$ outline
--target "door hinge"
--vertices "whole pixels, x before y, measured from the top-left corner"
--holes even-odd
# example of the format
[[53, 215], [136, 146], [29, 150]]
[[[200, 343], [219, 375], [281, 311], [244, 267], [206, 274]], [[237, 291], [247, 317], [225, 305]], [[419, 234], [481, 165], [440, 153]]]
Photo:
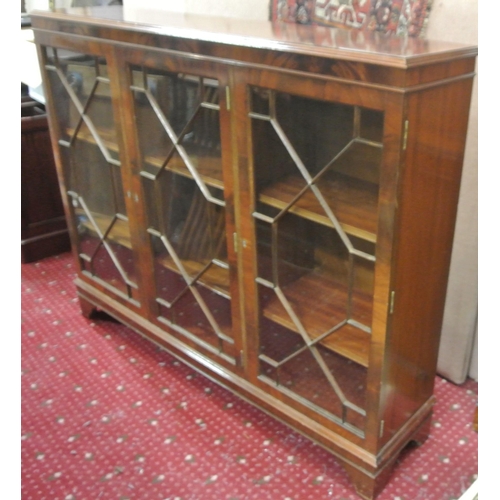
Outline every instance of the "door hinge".
[[380, 423], [379, 436], [381, 438], [383, 436], [384, 430], [385, 421], [383, 420], [382, 419]]
[[225, 90], [226, 96], [226, 109], [229, 111], [231, 108], [231, 99], [229, 86], [226, 86]]
[[241, 243], [241, 247], [245, 250], [248, 246], [248, 241], [245, 239], [241, 239], [240, 241], [236, 232], [234, 232], [233, 235], [233, 245], [235, 253], [238, 253], [240, 245]]
[[403, 150], [406, 150], [407, 146], [408, 132], [409, 126], [409, 122], [407, 119], [404, 124], [403, 144]]
[[138, 194], [134, 193], [134, 195], [129, 189], [126, 193], [127, 197], [132, 199], [132, 197], [137, 204], [139, 202], [139, 198]]
[[233, 242], [234, 252], [237, 253], [238, 253], [238, 236], [236, 232], [233, 232]]
[[389, 313], [392, 314], [393, 314], [394, 310], [395, 292], [396, 291], [391, 291], [390, 300], [389, 309]]

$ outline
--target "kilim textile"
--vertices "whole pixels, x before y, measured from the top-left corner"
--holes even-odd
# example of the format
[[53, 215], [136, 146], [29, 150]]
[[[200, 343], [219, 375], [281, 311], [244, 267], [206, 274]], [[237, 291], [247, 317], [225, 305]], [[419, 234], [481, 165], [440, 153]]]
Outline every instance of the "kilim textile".
[[394, 35], [424, 36], [426, 25], [431, 8], [432, 0], [271, 0], [271, 20], [303, 24], [316, 24], [326, 26], [373, 30]]

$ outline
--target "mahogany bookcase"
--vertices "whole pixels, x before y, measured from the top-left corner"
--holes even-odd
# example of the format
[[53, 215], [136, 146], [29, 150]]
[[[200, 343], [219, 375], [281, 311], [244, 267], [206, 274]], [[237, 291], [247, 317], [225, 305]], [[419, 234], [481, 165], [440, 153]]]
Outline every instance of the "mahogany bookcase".
[[380, 34], [320, 27], [174, 15], [107, 7], [31, 14], [47, 100], [52, 141], [78, 275], [76, 285], [83, 313], [89, 316], [97, 309], [105, 311], [187, 363], [331, 451], [345, 467], [361, 497], [371, 500], [384, 486], [399, 452], [411, 441], [422, 442], [429, 433], [438, 348], [453, 237], [477, 48], [417, 39], [384, 37]]

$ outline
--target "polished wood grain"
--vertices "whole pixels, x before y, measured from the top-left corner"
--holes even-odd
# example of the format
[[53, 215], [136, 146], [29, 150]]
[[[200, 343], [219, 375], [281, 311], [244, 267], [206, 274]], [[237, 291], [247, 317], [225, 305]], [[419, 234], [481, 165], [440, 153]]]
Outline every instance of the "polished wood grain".
[[[459, 187], [472, 78], [477, 48], [423, 40], [392, 39], [365, 33], [327, 28], [181, 16], [118, 8], [90, 9], [33, 14], [32, 19], [47, 91], [51, 134], [61, 190], [68, 191], [67, 164], [73, 161], [57, 142], [72, 132], [61, 128], [60, 97], [44, 71], [44, 45], [99, 57], [111, 81], [105, 97], [111, 100], [112, 115], [99, 130], [102, 143], [120, 160], [120, 175], [113, 178], [122, 187], [128, 223], [120, 221], [107, 237], [131, 251], [137, 288], [132, 297], [113, 289], [80, 267], [76, 283], [84, 315], [99, 309], [124, 322], [230, 390], [236, 392], [330, 450], [345, 467], [362, 498], [372, 499], [382, 490], [402, 449], [412, 440], [422, 442], [428, 434], [434, 401], [433, 386]], [[152, 147], [161, 135], [152, 135], [138, 117], [147, 118], [131, 90], [143, 65], [155, 75], [182, 74], [210, 79], [219, 117], [210, 126], [220, 127], [220, 151], [190, 150], [201, 179], [225, 206], [209, 230], [224, 247], [224, 267], [211, 265], [194, 286], [205, 296], [223, 301], [226, 315], [216, 316], [226, 340], [219, 339], [212, 328], [188, 323], [174, 324], [158, 295], [156, 270], [165, 270], [171, 282], [185, 287], [175, 261], [152, 244], [151, 206], [163, 206], [170, 201], [168, 190], [150, 190], [147, 185], [162, 166], [165, 158]], [[252, 92], [256, 88], [296, 96], [301, 105], [314, 100], [367, 110], [376, 116], [376, 139], [367, 128], [368, 143], [357, 144], [315, 183], [357, 249], [375, 258], [356, 267], [356, 278], [348, 278], [346, 249], [329, 255], [334, 228], [310, 189], [293, 204], [280, 226], [282, 242], [278, 255], [269, 255], [269, 244], [259, 239], [265, 220], [255, 220], [254, 213], [264, 206], [271, 211], [283, 210], [305, 184], [305, 180], [273, 162], [278, 156], [252, 123]], [[352, 287], [352, 320], [318, 342], [318, 350], [364, 373], [365, 389], [353, 398], [364, 410], [353, 419], [349, 409], [343, 421], [341, 401], [325, 401], [325, 412], [308, 400], [310, 387], [325, 387], [320, 379], [300, 380], [295, 395], [266, 380], [260, 369], [264, 352], [260, 332], [265, 327], [269, 338], [284, 332], [293, 344], [303, 342], [296, 324], [277, 295], [280, 290], [313, 341], [346, 319], [349, 279]], [[206, 263], [206, 230], [198, 223], [199, 207], [191, 213], [192, 226], [184, 235], [182, 263], [189, 275], [196, 276]], [[192, 172], [174, 158], [163, 167], [180, 178], [192, 179]], [[65, 194], [63, 200], [69, 220], [75, 221], [79, 212]], [[326, 136], [313, 134], [297, 147], [314, 150], [313, 136], [320, 146]], [[75, 258], [79, 264], [77, 224], [69, 225]], [[110, 220], [95, 209], [95, 222], [102, 234]], [[95, 139], [83, 127], [78, 139], [94, 147]], [[280, 278], [274, 285], [268, 276], [279, 259]], [[80, 218], [87, 231], [97, 233], [91, 224]], [[272, 349], [283, 348], [278, 338]], [[327, 117], [323, 128], [335, 123]]]
[[[313, 25], [302, 25], [265, 21], [235, 19], [223, 17], [182, 14], [161, 10], [134, 8], [109, 7], [105, 8], [76, 8], [60, 9], [49, 16], [53, 20], [61, 20], [66, 30], [74, 29], [79, 23], [91, 26], [113, 27], [132, 32], [136, 32], [234, 45], [240, 47], [262, 48], [268, 50], [280, 50], [311, 55], [321, 54], [332, 59], [349, 60], [378, 63], [383, 62], [389, 66], [400, 66], [406, 68], [412, 65], [437, 62], [476, 54], [476, 48], [447, 42], [435, 41], [414, 37], [387, 37], [375, 31], [360, 32]], [[71, 25], [63, 21], [72, 21]]]
[[[408, 114], [409, 126], [405, 168], [402, 173], [398, 220], [396, 226], [397, 244], [393, 275], [394, 303], [394, 315], [390, 329], [390, 342], [387, 346], [386, 355], [390, 361], [387, 366], [387, 383], [393, 387], [385, 417], [387, 434], [384, 439], [389, 439], [405, 421], [405, 415], [416, 411], [432, 393], [436, 369], [437, 359], [458, 200], [468, 118], [468, 105], [472, 82], [468, 80], [413, 94], [408, 100]], [[401, 408], [398, 412], [391, 411], [393, 407]]]
[[[366, 84], [405, 88], [410, 85], [437, 83], [445, 77], [460, 77], [464, 74], [462, 61], [467, 60], [468, 75], [474, 72], [474, 58], [477, 53], [477, 47], [414, 38], [406, 39], [389, 39], [374, 32], [364, 32], [317, 26], [310, 26], [231, 19], [208, 16], [185, 15], [148, 10], [110, 8], [60, 9], [58, 13], [46, 15], [42, 12], [32, 19], [33, 27], [80, 36], [103, 38], [116, 42], [134, 43], [152, 48], [159, 48], [195, 58], [200, 54], [237, 63], [242, 62], [250, 66], [273, 65], [278, 69], [293, 72], [315, 72], [319, 78], [323, 75]], [[384, 71], [379, 70], [380, 63], [385, 66]]]

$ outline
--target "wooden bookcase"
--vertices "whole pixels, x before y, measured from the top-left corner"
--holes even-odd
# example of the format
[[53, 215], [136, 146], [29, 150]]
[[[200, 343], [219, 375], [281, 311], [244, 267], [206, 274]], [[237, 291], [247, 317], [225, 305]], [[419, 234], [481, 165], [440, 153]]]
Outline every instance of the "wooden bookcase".
[[415, 39], [387, 38], [376, 33], [209, 18], [141, 13], [126, 14], [119, 7], [32, 14], [32, 20], [47, 97], [51, 135], [78, 272], [76, 284], [84, 315], [102, 309], [160, 345], [190, 365], [330, 450], [342, 462], [362, 498], [373, 499], [386, 483], [397, 455], [411, 441], [422, 442], [429, 433], [437, 356], [461, 174], [476, 48]]

